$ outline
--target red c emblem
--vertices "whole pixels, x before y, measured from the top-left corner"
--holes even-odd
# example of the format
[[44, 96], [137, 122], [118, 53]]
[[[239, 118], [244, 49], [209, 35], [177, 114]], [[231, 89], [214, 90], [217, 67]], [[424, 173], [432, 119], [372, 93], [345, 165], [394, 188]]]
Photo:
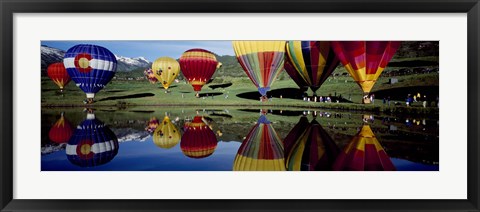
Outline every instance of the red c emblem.
[[80, 53], [75, 57], [74, 64], [78, 71], [79, 71], [83, 73], [87, 73], [91, 71], [92, 69], [92, 67], [90, 65], [90, 61], [92, 58], [92, 56], [90, 54], [86, 53]]

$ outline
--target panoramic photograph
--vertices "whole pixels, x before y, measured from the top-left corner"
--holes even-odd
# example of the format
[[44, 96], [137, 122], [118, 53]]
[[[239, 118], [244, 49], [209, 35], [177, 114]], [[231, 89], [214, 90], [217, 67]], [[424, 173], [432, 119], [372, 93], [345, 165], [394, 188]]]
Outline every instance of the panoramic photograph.
[[41, 65], [41, 171], [439, 171], [439, 41], [378, 41], [222, 40], [45, 40], [40, 43]]

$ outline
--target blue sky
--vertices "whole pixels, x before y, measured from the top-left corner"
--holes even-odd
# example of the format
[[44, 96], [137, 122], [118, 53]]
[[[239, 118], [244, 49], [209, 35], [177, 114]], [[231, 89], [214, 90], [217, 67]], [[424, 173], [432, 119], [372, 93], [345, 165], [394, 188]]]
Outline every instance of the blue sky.
[[77, 44], [92, 44], [102, 46], [108, 49], [118, 56], [123, 56], [132, 58], [141, 56], [144, 57], [150, 61], [154, 61], [158, 57], [166, 56], [174, 58], [179, 58], [184, 51], [194, 48], [200, 48], [208, 50], [220, 55], [234, 55], [233, 49], [231, 41], [42, 41], [40, 44], [61, 49], [65, 51]]

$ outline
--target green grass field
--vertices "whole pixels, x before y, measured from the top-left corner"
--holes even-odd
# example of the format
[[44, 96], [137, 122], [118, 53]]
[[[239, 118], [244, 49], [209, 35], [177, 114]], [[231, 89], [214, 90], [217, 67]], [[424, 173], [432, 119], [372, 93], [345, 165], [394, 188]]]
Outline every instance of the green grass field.
[[[223, 106], [288, 107], [317, 108], [325, 108], [349, 110], [359, 110], [393, 112], [422, 113], [438, 113], [438, 108], [434, 107], [423, 108], [420, 103], [416, 103], [411, 107], [405, 107], [403, 100], [401, 105], [388, 107], [382, 104], [382, 99], [378, 99], [374, 104], [361, 104], [362, 92], [358, 85], [348, 75], [338, 77], [330, 77], [316, 93], [320, 96], [340, 96], [349, 101], [340, 103], [324, 103], [303, 101], [300, 97], [296, 99], [288, 98], [280, 98], [278, 91], [266, 102], [261, 102], [256, 99], [241, 98], [236, 95], [258, 91], [247, 77], [231, 77], [217, 78], [211, 83], [203, 87], [200, 95], [210, 95], [204, 98], [196, 98], [195, 93], [190, 85], [182, 81], [172, 84], [168, 93], [158, 84], [151, 84], [144, 80], [135, 80], [127, 81], [113, 80], [102, 90], [95, 95], [95, 101], [90, 107], [115, 107], [150, 106]], [[42, 107], [72, 107], [79, 106], [84, 107], [85, 94], [72, 82], [68, 84], [63, 95], [58, 92], [58, 88], [48, 77], [42, 77], [42, 96]], [[398, 76], [399, 83], [388, 85], [388, 78], [379, 78], [372, 92], [396, 88], [406, 88], [414, 86], [427, 86], [438, 87], [438, 73]], [[289, 78], [275, 81], [271, 88], [272, 91], [280, 89], [290, 88], [297, 89], [296, 84]], [[230, 87], [212, 89], [208, 86], [220, 85], [230, 83]], [[282, 97], [292, 95], [287, 93], [283, 94]], [[412, 93], [421, 92], [412, 89]], [[312, 96], [310, 89], [307, 95]]]

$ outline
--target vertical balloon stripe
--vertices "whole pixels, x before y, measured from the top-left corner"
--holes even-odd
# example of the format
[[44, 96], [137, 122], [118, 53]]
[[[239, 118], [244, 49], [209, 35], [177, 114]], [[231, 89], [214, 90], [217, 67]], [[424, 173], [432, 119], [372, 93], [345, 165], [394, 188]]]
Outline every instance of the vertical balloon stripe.
[[[302, 89], [308, 89], [308, 84], [307, 83], [300, 75], [296, 70], [292, 64], [290, 59], [287, 55], [285, 58], [284, 67], [285, 70], [298, 86]], [[305, 88], [306, 86], [307, 88]]]
[[[306, 41], [307, 42], [303, 41], [299, 43], [301, 43], [302, 56], [305, 66], [305, 73], [312, 73], [312, 75], [313, 75], [311, 59], [311, 47], [310, 42]], [[309, 80], [311, 83], [313, 79], [312, 79], [313, 77], [312, 78], [310, 75]], [[308, 76], [308, 75], [309, 74], [305, 75]]]

